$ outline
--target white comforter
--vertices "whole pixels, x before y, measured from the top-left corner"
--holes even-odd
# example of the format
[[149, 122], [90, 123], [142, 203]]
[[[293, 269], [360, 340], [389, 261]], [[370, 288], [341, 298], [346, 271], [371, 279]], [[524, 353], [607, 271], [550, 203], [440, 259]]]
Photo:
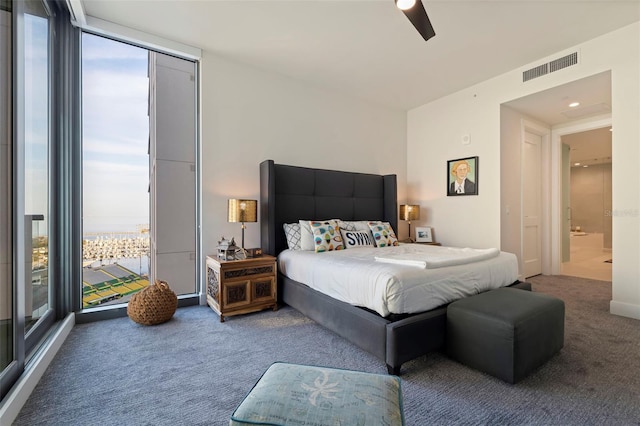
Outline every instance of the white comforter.
[[518, 268], [516, 256], [510, 253], [501, 252], [495, 257], [461, 265], [426, 269], [413, 266], [380, 262], [375, 260], [376, 256], [430, 255], [441, 256], [447, 249], [446, 247], [412, 244], [401, 244], [400, 246], [381, 248], [354, 248], [345, 250], [316, 253], [311, 251], [285, 250], [278, 257], [279, 271], [290, 278], [344, 302], [357, 306], [367, 307], [384, 316], [394, 313], [415, 313], [429, 310], [446, 304], [457, 299], [511, 284], [518, 279]]
[[389, 253], [383, 250], [375, 257], [375, 261], [413, 266], [432, 269], [443, 267], [461, 265], [495, 257], [499, 255], [500, 251], [496, 248], [482, 249], [462, 248], [447, 247], [439, 249], [436, 254], [431, 252], [426, 253], [421, 251], [417, 252], [403, 253]]

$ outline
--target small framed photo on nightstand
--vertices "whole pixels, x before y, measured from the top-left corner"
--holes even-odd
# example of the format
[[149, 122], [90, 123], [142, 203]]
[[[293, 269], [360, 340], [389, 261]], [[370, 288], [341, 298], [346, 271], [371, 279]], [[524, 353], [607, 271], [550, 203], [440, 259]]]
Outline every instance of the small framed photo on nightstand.
[[420, 242], [429, 243], [433, 242], [432, 233], [432, 231], [430, 227], [416, 227], [416, 242]]

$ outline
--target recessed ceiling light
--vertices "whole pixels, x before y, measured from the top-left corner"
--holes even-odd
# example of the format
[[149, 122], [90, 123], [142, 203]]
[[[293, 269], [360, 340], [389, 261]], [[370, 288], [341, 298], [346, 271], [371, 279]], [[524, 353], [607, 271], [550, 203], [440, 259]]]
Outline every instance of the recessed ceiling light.
[[589, 166], [587, 165], [583, 165], [584, 168], [587, 168]]
[[573, 108], [578, 106], [581, 104], [578, 102], [573, 102], [569, 104], [569, 107]]
[[576, 162], [575, 164], [574, 162], [574, 166], [578, 166], [582, 164], [580, 162]]

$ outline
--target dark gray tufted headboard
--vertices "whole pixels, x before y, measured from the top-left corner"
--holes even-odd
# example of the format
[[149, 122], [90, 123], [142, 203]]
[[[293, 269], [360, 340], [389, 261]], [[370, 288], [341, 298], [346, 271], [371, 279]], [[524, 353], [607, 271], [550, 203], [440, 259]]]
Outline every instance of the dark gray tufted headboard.
[[296, 222], [301, 219], [328, 219], [339, 218], [347, 221], [356, 220], [380, 220], [389, 222], [397, 233], [397, 182], [396, 175], [379, 175], [318, 169], [275, 164], [273, 160], [265, 160], [260, 165], [260, 212], [261, 246], [264, 254], [276, 255], [288, 247], [282, 224]]

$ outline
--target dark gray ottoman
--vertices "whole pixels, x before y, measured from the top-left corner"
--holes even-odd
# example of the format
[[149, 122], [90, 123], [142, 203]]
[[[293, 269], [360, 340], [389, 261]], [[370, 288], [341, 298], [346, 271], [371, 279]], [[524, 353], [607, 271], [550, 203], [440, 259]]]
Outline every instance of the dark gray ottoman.
[[510, 383], [516, 383], [543, 364], [564, 346], [564, 302], [552, 296], [511, 288], [501, 288], [455, 301], [447, 307], [447, 326], [446, 345], [449, 356], [466, 365], [494, 376]]

